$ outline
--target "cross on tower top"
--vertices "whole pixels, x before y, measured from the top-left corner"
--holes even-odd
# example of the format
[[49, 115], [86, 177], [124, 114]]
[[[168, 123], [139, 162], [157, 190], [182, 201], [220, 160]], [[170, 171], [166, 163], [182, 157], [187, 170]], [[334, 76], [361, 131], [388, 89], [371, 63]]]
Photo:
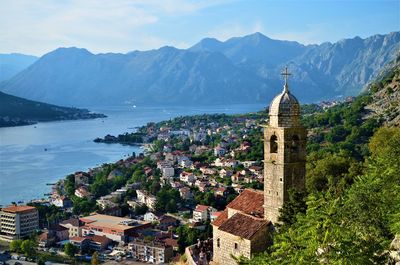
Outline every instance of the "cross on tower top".
[[290, 75], [292, 74], [288, 72], [288, 68], [286, 66], [284, 70], [281, 74], [282, 75], [283, 75], [285, 79], [284, 90], [286, 92], [288, 92], [288, 79], [289, 75]]

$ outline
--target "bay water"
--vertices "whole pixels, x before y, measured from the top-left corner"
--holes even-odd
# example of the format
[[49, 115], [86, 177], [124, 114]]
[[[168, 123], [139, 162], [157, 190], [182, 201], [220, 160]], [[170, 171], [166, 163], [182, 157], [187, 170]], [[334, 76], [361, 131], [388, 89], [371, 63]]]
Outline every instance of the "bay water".
[[103, 137], [108, 134], [115, 135], [134, 131], [136, 127], [144, 125], [150, 122], [156, 122], [180, 116], [216, 113], [237, 114], [263, 110], [265, 106], [258, 104], [240, 105], [196, 106], [115, 106], [90, 108], [95, 112], [105, 114], [109, 117], [90, 120], [84, 120], [45, 122], [27, 126], [0, 128], [0, 205], [4, 206], [14, 202], [27, 202], [32, 199], [44, 198], [51, 190], [50, 184], [76, 171], [84, 171], [102, 164], [117, 161], [126, 157], [134, 152], [137, 154], [144, 151], [137, 146], [130, 146], [115, 144], [94, 143], [93, 140], [97, 137]]

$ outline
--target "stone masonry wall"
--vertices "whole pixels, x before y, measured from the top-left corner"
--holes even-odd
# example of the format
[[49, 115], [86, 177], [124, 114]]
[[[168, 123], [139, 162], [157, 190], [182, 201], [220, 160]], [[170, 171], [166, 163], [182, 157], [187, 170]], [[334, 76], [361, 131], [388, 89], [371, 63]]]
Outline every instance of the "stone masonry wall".
[[[245, 257], [250, 258], [251, 256], [251, 244], [250, 240], [244, 239], [225, 232], [219, 230], [217, 226], [213, 226], [213, 242], [214, 262], [220, 265], [237, 265], [236, 261], [233, 259], [231, 255], [238, 257], [242, 255]], [[235, 249], [235, 242], [237, 245], [237, 249]], [[218, 238], [219, 240], [219, 247], [218, 244]]]
[[[294, 127], [290, 128], [265, 126], [264, 131], [264, 196], [265, 218], [270, 220], [274, 223], [278, 223], [279, 210], [288, 198], [288, 190], [291, 188], [304, 189], [305, 185], [306, 137], [306, 130], [301, 127]], [[278, 138], [276, 142], [278, 146], [276, 153], [271, 153], [271, 138], [274, 134]]]

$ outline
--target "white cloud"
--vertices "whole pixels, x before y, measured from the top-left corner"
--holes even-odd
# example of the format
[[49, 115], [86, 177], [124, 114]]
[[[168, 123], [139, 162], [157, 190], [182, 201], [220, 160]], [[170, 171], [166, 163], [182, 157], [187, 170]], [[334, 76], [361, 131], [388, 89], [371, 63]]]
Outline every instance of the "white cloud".
[[94, 52], [124, 52], [136, 49], [148, 49], [157, 48], [163, 45], [182, 45], [182, 40], [178, 43], [153, 36], [148, 32], [148, 27], [156, 25], [161, 22], [162, 17], [187, 15], [205, 8], [223, 3], [229, 0], [210, 1], [212, 0], [202, 1], [167, 0], [162, 1], [150, 0], [120, 0], [116, 1], [100, 0], [77, 0], [61, 1], [43, 0], [39, 1], [23, 0], [5, 0], [0, 3], [0, 52], [19, 52], [40, 55], [61, 46], [71, 46], [84, 47]]

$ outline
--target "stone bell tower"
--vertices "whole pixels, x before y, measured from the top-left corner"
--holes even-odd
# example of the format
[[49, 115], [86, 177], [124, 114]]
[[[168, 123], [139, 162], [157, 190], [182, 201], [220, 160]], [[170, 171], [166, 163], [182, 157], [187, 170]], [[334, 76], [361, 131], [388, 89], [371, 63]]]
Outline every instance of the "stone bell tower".
[[279, 210], [288, 199], [288, 192], [291, 188], [303, 190], [305, 187], [306, 140], [307, 134], [306, 129], [300, 125], [300, 105], [297, 99], [290, 93], [288, 85], [288, 78], [289, 74], [286, 67], [282, 74], [285, 78], [284, 90], [272, 100], [269, 110], [269, 124], [264, 127], [264, 208], [265, 218], [271, 220], [273, 224], [278, 222]]

